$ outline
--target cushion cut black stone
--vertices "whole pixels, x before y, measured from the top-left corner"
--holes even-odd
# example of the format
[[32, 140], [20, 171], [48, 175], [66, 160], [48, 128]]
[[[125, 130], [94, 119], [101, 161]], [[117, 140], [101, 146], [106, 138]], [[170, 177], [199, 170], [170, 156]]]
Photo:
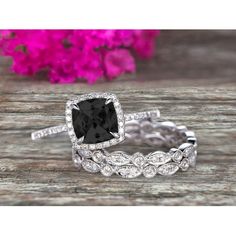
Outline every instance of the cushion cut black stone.
[[84, 137], [83, 143], [88, 144], [94, 144], [110, 140], [115, 137], [110, 133], [118, 133], [118, 124], [117, 117], [113, 102], [105, 104], [106, 100], [105, 98], [94, 98], [96, 99], [91, 99], [79, 102], [76, 106], [80, 109], [72, 108], [72, 120], [75, 134], [78, 139]]

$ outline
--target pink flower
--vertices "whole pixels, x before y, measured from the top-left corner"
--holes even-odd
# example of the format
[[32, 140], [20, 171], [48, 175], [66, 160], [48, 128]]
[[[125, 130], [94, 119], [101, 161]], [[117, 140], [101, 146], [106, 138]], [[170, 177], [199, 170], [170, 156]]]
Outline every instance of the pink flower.
[[130, 53], [127, 49], [115, 49], [117, 50], [108, 51], [105, 56], [104, 61], [106, 72], [107, 77], [110, 79], [117, 77], [127, 72], [130, 73], [135, 71], [135, 63], [134, 59]]
[[101, 78], [113, 79], [125, 73], [131, 73], [135, 71], [135, 63], [134, 56], [135, 54], [144, 59], [149, 58], [153, 55], [155, 46], [155, 40], [160, 31], [152, 30], [0, 30], [0, 54], [4, 56], [10, 56], [13, 60], [12, 70], [16, 73], [29, 76], [33, 76], [42, 70], [48, 72], [48, 77], [52, 83], [72, 83], [79, 79], [83, 79], [88, 81], [88, 83], [93, 83]]
[[154, 40], [159, 33], [159, 31], [149, 30], [146, 31], [142, 30], [139, 30], [135, 31], [135, 40], [133, 46], [133, 47], [138, 55], [142, 58], [145, 59], [147, 59], [153, 56], [155, 45], [155, 40]]

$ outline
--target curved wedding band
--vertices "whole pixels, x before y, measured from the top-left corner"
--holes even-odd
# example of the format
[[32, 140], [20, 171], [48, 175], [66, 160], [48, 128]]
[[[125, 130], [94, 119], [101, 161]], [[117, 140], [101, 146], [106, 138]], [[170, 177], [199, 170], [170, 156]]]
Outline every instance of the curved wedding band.
[[[165, 175], [172, 175], [179, 170], [185, 171], [190, 167], [194, 167], [196, 163], [197, 151], [197, 141], [194, 132], [190, 131], [184, 126], [176, 126], [173, 122], [167, 121], [161, 121], [159, 110], [150, 111], [124, 115], [119, 100], [114, 94], [106, 93], [91, 93], [73, 98], [67, 102], [65, 116], [66, 120], [66, 124], [52, 127], [33, 132], [31, 136], [33, 140], [63, 132], [68, 132], [72, 143], [72, 158], [76, 167], [80, 168], [93, 173], [99, 172], [106, 177], [115, 174], [125, 178], [133, 178], [142, 175], [148, 178], [154, 177], [156, 174]], [[120, 151], [109, 152], [106, 148], [117, 144], [124, 141], [138, 144], [145, 143], [152, 146], [169, 148], [169, 152], [157, 151], [145, 155], [140, 152], [132, 154]]]

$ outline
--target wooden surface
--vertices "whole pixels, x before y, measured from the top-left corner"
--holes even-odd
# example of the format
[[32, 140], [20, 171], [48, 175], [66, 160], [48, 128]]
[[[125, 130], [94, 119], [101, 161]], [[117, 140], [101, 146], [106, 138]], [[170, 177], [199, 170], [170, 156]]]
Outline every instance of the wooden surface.
[[[236, 205], [236, 52], [235, 48], [236, 32], [230, 31], [163, 31], [157, 43], [157, 54], [151, 62], [139, 62], [137, 74], [123, 77], [111, 83], [101, 82], [94, 86], [89, 86], [83, 83], [78, 83], [74, 85], [50, 85], [45, 80], [35, 81], [11, 74], [7, 69], [10, 61], [0, 58], [0, 67], [0, 205]], [[117, 177], [106, 178], [96, 174], [90, 174], [83, 171], [79, 172], [72, 164], [70, 143], [67, 137], [50, 138], [39, 142], [31, 142], [30, 133], [35, 130], [64, 122], [63, 114], [65, 101], [73, 94], [85, 93], [91, 91], [113, 91], [120, 97], [124, 110], [128, 112], [145, 110], [156, 106], [160, 109], [162, 116], [179, 124], [184, 124], [196, 132], [199, 142], [197, 168], [184, 173], [178, 172], [176, 176], [168, 177], [158, 176], [152, 179], [139, 178], [128, 180]], [[136, 146], [129, 146], [125, 149], [138, 150]]]

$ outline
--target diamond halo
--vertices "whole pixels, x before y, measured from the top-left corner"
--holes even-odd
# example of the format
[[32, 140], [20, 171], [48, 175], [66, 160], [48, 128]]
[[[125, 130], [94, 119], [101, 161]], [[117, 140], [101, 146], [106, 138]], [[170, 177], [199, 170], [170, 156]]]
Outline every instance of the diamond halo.
[[[91, 150], [100, 149], [107, 147], [109, 147], [117, 144], [121, 142], [125, 139], [125, 123], [124, 114], [120, 104], [119, 100], [116, 95], [109, 93], [89, 93], [91, 94], [87, 94], [76, 97], [72, 99], [67, 102], [66, 107], [65, 115], [67, 128], [69, 136], [73, 145], [76, 149], [87, 149]], [[118, 129], [118, 130], [117, 134], [110, 139], [105, 141], [92, 144], [83, 143], [83, 139], [78, 139], [75, 133], [74, 127], [73, 126], [73, 122], [72, 111], [76, 105], [82, 102], [87, 100], [91, 100], [92, 99], [105, 99], [108, 101], [113, 103], [116, 114]]]

